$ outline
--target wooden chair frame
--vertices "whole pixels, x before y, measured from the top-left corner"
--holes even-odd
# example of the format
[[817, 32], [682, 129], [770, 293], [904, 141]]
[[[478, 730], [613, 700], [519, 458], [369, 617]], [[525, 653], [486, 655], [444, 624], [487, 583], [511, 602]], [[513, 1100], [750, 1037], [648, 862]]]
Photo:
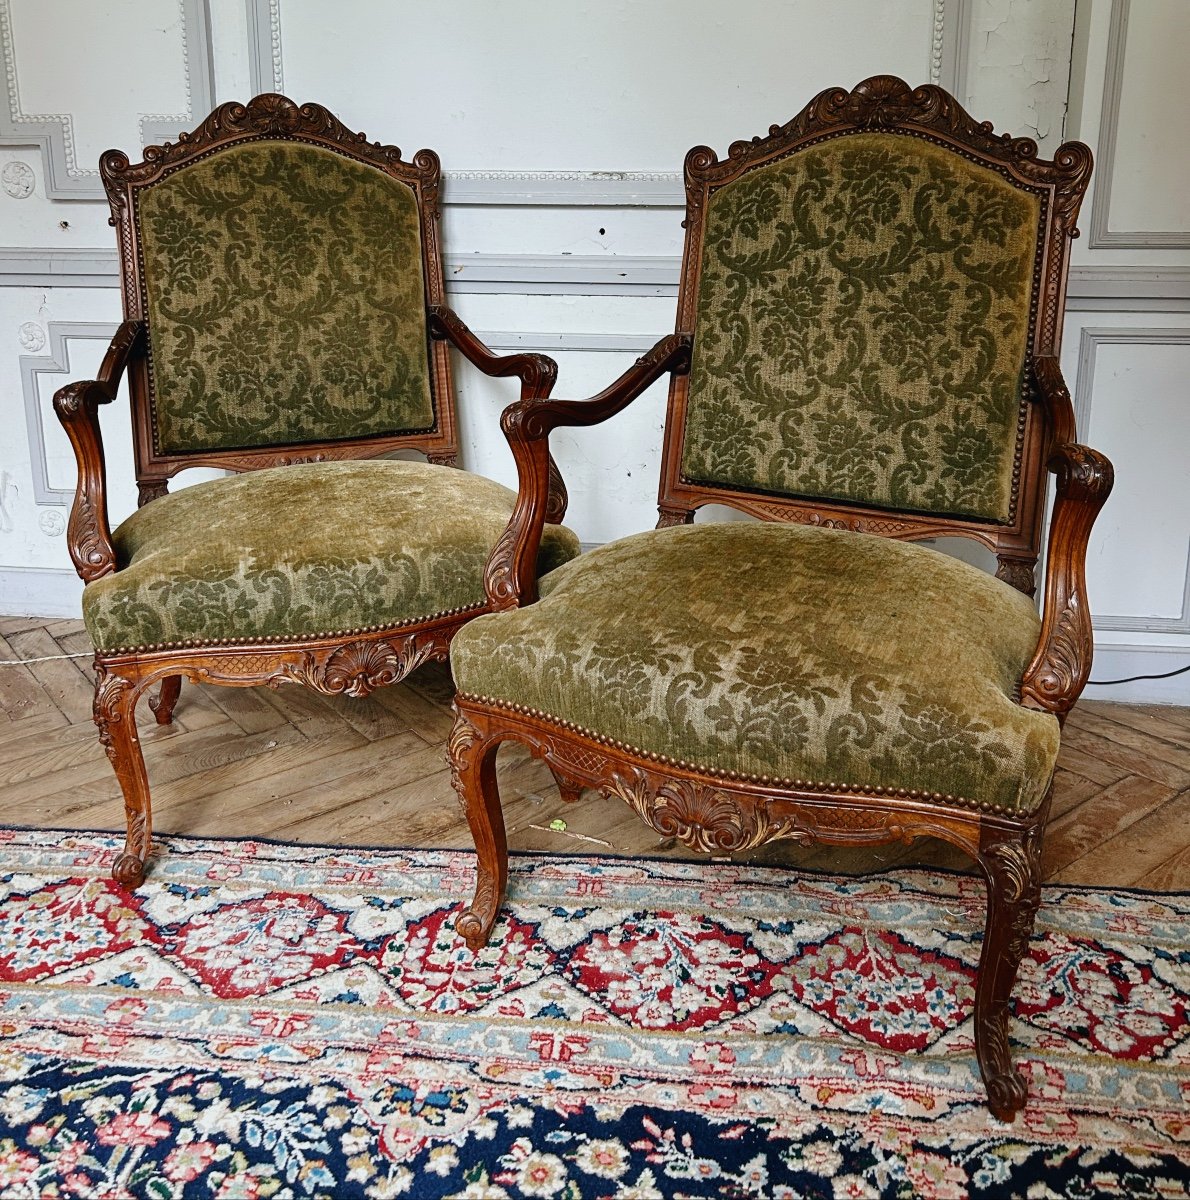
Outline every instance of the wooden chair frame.
[[[450, 345], [486, 375], [519, 377], [521, 402], [547, 399], [556, 380], [557, 364], [541, 354], [494, 355], [446, 305], [439, 228], [439, 159], [424, 148], [406, 163], [396, 147], [384, 146], [346, 128], [323, 107], [265, 93], [246, 104], [223, 103], [192, 133], [182, 133], [177, 143], [146, 147], [144, 162], [132, 165], [124, 153], [113, 150], [102, 155], [101, 170], [119, 237], [125, 319], [113, 337], [96, 379], [68, 384], [56, 393], [53, 404], [75, 451], [80, 475], [68, 527], [68, 551], [85, 584], [118, 570], [107, 512], [106, 466], [97, 410], [116, 399], [122, 378], [128, 377], [140, 505], [165, 495], [169, 476], [199, 464], [240, 471], [298, 463], [373, 457], [395, 449], [417, 448], [433, 463], [453, 468], [458, 457]], [[148, 325], [138, 249], [135, 191], [196, 160], [247, 141], [306, 141], [382, 171], [412, 187], [420, 213], [434, 428], [422, 433], [185, 454], [161, 454], [154, 446], [152, 377], [148, 367]], [[367, 696], [374, 689], [399, 681], [424, 662], [447, 657], [451, 637], [464, 622], [489, 609], [481, 603], [427, 620], [353, 629], [338, 637], [169, 642], [117, 654], [96, 653], [94, 718], [123, 793], [127, 820], [127, 844], [111, 870], [114, 878], [128, 888], [140, 885], [151, 848], [150, 788], [133, 714], [144, 691], [159, 681], [160, 693], [149, 701], [159, 724], [170, 723], [182, 679], [235, 686], [299, 683], [327, 695]], [[551, 460], [550, 518], [560, 521], [566, 509], [565, 490]]]
[[[878, 76], [847, 90], [825, 90], [793, 120], [761, 139], [733, 144], [722, 162], [705, 146], [686, 156], [687, 229], [677, 328], [603, 392], [585, 401], [525, 399], [506, 410], [501, 421], [519, 466], [520, 491], [512, 519], [488, 565], [489, 601], [497, 611], [536, 600], [533, 570], [548, 497], [548, 437], [556, 427], [596, 425], [616, 414], [665, 373], [672, 375], [659, 500], [660, 526], [689, 522], [700, 504], [723, 503], [765, 519], [824, 525], [910, 540], [953, 534], [974, 538], [998, 554], [998, 577], [1032, 595], [1048, 469], [1056, 478], [1056, 499], [1050, 524], [1041, 635], [1020, 683], [1019, 704], [1064, 718], [1088, 680], [1093, 638], [1083, 572], [1089, 532], [1114, 480], [1107, 458], [1076, 441], [1073, 409], [1057, 360], [1069, 241], [1092, 164], [1090, 151], [1078, 142], [1062, 145], [1053, 163], [1038, 159], [1034, 141], [994, 135], [990, 125], [977, 123], [946, 93], [933, 85], [913, 89], [894, 77]], [[892, 130], [951, 148], [1036, 192], [1043, 199], [1028, 362], [1023, 385], [1012, 520], [1004, 525], [711, 487], [681, 478], [680, 463], [706, 199], [714, 188], [814, 142], [860, 130]], [[1008, 1036], [1008, 1001], [1040, 901], [1040, 848], [1050, 799], [1023, 818], [994, 805], [967, 808], [953, 797], [708, 771], [596, 736], [535, 710], [460, 693], [449, 750], [455, 787], [463, 801], [478, 849], [477, 892], [455, 926], [473, 950], [486, 943], [507, 885], [507, 845], [495, 774], [496, 751], [503, 740], [517, 739], [549, 764], [568, 800], [588, 786], [621, 797], [657, 832], [703, 852], [730, 855], [781, 837], [803, 844], [863, 845], [933, 836], [957, 846], [977, 861], [987, 882], [987, 914], [975, 1003], [975, 1041], [992, 1114], [1010, 1121], [1026, 1101], [1026, 1080], [1012, 1068]]]

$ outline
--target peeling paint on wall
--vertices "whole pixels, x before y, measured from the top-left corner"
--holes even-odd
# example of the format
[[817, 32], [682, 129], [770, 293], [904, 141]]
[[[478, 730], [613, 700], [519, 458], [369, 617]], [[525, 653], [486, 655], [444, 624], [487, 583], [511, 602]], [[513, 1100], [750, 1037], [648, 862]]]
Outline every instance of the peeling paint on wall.
[[967, 105], [975, 116], [993, 121], [997, 130], [1034, 138], [1047, 156], [1051, 156], [1063, 139], [1068, 95], [1075, 0], [976, 0], [971, 24]]

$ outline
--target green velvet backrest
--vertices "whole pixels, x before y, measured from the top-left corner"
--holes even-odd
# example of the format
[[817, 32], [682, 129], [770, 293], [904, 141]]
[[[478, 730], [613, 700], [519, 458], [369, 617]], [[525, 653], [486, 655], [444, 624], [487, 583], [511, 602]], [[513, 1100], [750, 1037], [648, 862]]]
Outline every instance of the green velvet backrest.
[[420, 225], [417, 200], [412, 188], [382, 171], [326, 148], [301, 142], [263, 140], [234, 145], [197, 160], [139, 190], [136, 199], [145, 312], [148, 319], [154, 450], [159, 454], [182, 454], [416, 432], [435, 425], [429, 373]]
[[1016, 186], [1002, 173], [922, 138], [889, 132], [859, 132], [822, 141], [747, 173], [711, 193], [706, 212], [681, 474], [700, 483], [1004, 522], [1010, 519], [1041, 212], [1037, 194]]

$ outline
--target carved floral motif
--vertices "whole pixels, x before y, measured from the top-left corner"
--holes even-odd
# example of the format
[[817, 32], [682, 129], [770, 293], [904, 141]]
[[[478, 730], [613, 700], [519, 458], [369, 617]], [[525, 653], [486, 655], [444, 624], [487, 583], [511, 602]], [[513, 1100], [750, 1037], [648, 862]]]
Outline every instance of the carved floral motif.
[[9, 161], [0, 171], [0, 185], [6, 194], [15, 199], [25, 199], [32, 195], [35, 187], [35, 176], [31, 168], [25, 163], [18, 161]]
[[998, 560], [996, 577], [1026, 595], [1032, 596], [1036, 589], [1035, 562], [1001, 556]]
[[299, 664], [286, 664], [283, 671], [286, 676], [325, 695], [346, 695], [357, 698], [366, 697], [371, 691], [397, 682], [423, 663], [435, 656], [439, 649], [434, 641], [422, 641], [416, 633], [397, 641], [355, 641], [340, 647], [324, 660], [315, 654], [307, 652]]

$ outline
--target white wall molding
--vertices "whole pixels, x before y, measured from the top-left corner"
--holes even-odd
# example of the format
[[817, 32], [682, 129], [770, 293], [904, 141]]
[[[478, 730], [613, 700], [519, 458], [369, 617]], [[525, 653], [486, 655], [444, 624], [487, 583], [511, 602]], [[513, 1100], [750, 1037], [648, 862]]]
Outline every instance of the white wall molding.
[[120, 282], [117, 250], [80, 247], [8, 247], [0, 247], [0, 287], [91, 287], [118, 288]]
[[464, 206], [488, 205], [499, 206], [577, 206], [595, 208], [639, 207], [650, 208], [682, 208], [685, 204], [684, 182], [681, 172], [602, 171], [590, 172], [564, 171], [444, 171], [443, 176], [442, 199], [445, 204]]
[[933, 25], [933, 38], [931, 52], [930, 81], [943, 87], [965, 105], [968, 82], [968, 69], [969, 49], [973, 11], [973, 0], [934, 0]]
[[1190, 231], [1111, 230], [1110, 225], [1110, 206], [1117, 147], [1119, 113], [1124, 79], [1127, 32], [1132, 0], [1112, 0], [1108, 35], [1098, 143], [1096, 151], [1096, 178], [1089, 227], [1089, 249], [1190, 249]]
[[50, 486], [44, 427], [44, 406], [40, 396], [38, 378], [44, 374], [63, 374], [71, 371], [68, 339], [90, 339], [108, 343], [118, 326], [110, 322], [52, 322], [48, 323], [49, 353], [41, 355], [23, 355], [19, 357], [27, 436], [32, 471], [34, 502], [38, 505], [70, 505], [73, 501], [76, 489], [56, 489]]
[[[0, 144], [40, 147], [46, 194], [49, 199], [97, 199], [104, 195], [97, 167], [78, 162], [74, 142], [74, 118], [72, 113], [42, 114], [24, 112], [21, 103], [18, 69], [19, 51], [14, 39], [10, 0], [0, 0], [0, 51], [4, 59], [5, 85], [0, 100]], [[192, 125], [213, 107], [214, 75], [208, 0], [177, 0], [181, 18], [183, 58], [187, 111], [180, 114], [142, 113], [140, 124], [141, 146], [176, 139], [179, 131]], [[69, 70], [69, 64], [62, 64], [61, 70]]]
[[499, 331], [477, 330], [477, 336], [492, 349], [507, 351], [539, 351], [547, 354], [577, 352], [585, 353], [598, 352], [629, 354], [643, 354], [655, 345], [661, 334], [611, 333], [516, 331]]
[[[1119, 345], [1190, 345], [1190, 328], [1130, 327], [1086, 328], [1081, 329], [1073, 401], [1077, 427], [1085, 430], [1089, 427], [1099, 347], [1106, 344]], [[1100, 631], [1141, 632], [1190, 636], [1190, 546], [1188, 546], [1185, 578], [1180, 614], [1175, 617], [1142, 617], [1124, 614], [1092, 614], [1093, 628]]]
[[479, 292], [514, 292], [522, 294], [636, 295], [676, 296], [681, 264], [680, 256], [515, 254], [513, 255], [477, 254], [445, 255], [445, 270], [448, 291], [460, 294]]
[[1071, 267], [1066, 307], [1071, 311], [1108, 311], [1116, 313], [1139, 311], [1161, 311], [1174, 312], [1190, 310], [1190, 266], [1143, 266], [1137, 265], [1103, 266], [1075, 265]]
[[250, 77], [253, 96], [270, 91], [284, 93], [284, 82], [280, 18], [280, 0], [246, 0]]
[[[458, 294], [485, 292], [528, 294], [628, 295], [676, 296], [681, 256], [528, 254], [472, 254], [446, 254], [445, 265], [448, 290]], [[1190, 266], [1129, 266], [1072, 266], [1066, 306], [1071, 311], [1184, 311], [1190, 308]], [[0, 247], [0, 287], [119, 287], [119, 269], [116, 249], [72, 247]]]

